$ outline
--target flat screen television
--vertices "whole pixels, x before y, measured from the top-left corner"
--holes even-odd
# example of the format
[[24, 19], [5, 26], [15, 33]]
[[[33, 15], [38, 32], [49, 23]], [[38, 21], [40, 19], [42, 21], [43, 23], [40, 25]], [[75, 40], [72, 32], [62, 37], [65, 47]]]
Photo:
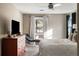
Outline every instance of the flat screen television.
[[13, 34], [19, 33], [19, 29], [20, 25], [19, 27], [19, 22], [14, 20], [12, 20], [12, 34]]

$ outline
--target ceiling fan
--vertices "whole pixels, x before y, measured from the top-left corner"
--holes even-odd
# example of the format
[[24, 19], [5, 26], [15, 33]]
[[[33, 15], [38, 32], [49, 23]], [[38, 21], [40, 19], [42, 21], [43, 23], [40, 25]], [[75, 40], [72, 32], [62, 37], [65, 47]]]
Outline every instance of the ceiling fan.
[[49, 9], [55, 9], [53, 8], [58, 7], [62, 5], [58, 3], [49, 3], [48, 6]]

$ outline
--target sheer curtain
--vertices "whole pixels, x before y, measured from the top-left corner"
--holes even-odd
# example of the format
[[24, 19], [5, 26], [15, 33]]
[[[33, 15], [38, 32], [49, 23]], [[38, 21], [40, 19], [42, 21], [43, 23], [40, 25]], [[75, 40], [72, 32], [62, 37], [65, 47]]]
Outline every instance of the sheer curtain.
[[[35, 21], [36, 23], [35, 19], [38, 18], [40, 19], [40, 16], [36, 17], [38, 16], [31, 16], [31, 20], [30, 31], [30, 35], [34, 40], [35, 38], [35, 33], [36, 29], [35, 31], [36, 27], [34, 26], [36, 25]], [[47, 30], [47, 26], [48, 28], [47, 23], [48, 25], [48, 20], [47, 16], [42, 16], [42, 17], [44, 20], [44, 32], [48, 31]]]
[[31, 20], [30, 31], [30, 35], [34, 40], [34, 22], [35, 22], [33, 18], [35, 17], [33, 16], [31, 16]]

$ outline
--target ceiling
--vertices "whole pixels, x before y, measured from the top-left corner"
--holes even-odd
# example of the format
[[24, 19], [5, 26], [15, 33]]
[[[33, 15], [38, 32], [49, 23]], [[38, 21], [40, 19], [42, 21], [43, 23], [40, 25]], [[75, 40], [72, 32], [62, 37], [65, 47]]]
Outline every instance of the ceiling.
[[[14, 3], [14, 6], [21, 12], [25, 14], [64, 14], [74, 12], [76, 12], [77, 8], [77, 4], [75, 3], [60, 3], [61, 5], [56, 7], [53, 9], [49, 9], [48, 7], [48, 3]], [[56, 2], [55, 4], [57, 4]]]

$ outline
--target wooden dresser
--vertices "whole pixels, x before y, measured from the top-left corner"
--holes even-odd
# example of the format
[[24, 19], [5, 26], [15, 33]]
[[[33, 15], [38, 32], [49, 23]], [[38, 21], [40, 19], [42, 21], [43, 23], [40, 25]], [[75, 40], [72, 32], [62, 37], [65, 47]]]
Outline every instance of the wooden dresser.
[[1, 54], [3, 56], [17, 56], [17, 39], [15, 38], [5, 37], [7, 38], [3, 38], [2, 40], [1, 47], [2, 45]]
[[22, 56], [24, 54], [25, 48], [25, 35], [18, 35], [20, 36], [12, 37], [13, 38], [9, 37], [3, 38], [1, 42], [1, 47], [2, 45], [1, 51], [1, 55], [4, 56]]

